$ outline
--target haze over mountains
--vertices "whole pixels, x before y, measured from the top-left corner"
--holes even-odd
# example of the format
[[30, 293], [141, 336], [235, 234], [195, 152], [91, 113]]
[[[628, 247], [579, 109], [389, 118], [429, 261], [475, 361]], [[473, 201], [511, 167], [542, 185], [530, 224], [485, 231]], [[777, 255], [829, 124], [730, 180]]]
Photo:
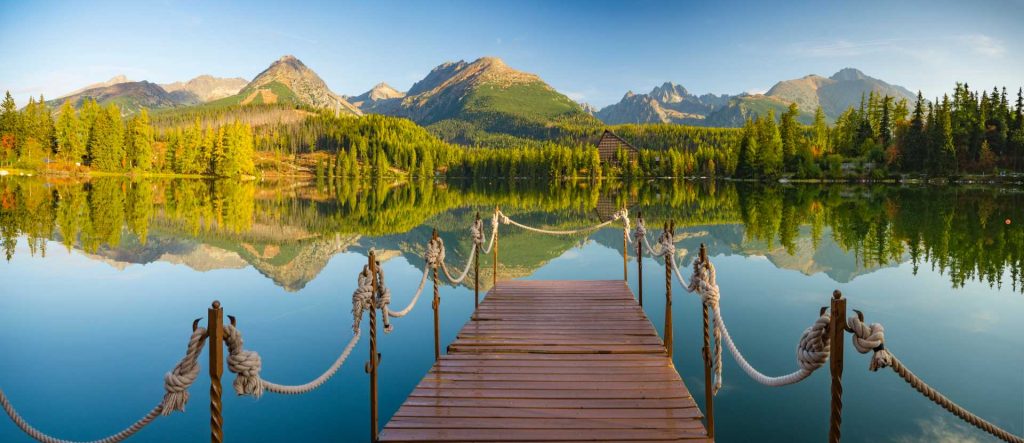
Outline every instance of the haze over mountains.
[[55, 107], [69, 99], [77, 107], [85, 98], [94, 98], [102, 104], [116, 103], [128, 114], [143, 108], [160, 109], [198, 105], [217, 106], [260, 104], [290, 104], [329, 109], [342, 114], [358, 115], [369, 113], [406, 117], [424, 126], [448, 120], [472, 122], [486, 127], [540, 124], [560, 119], [579, 118], [606, 124], [657, 123], [731, 127], [742, 125], [745, 119], [774, 110], [778, 116], [791, 102], [798, 105], [802, 122], [809, 123], [819, 105], [829, 120], [834, 120], [847, 108], [859, 105], [861, 97], [871, 92], [913, 101], [915, 96], [910, 90], [869, 76], [854, 68], [845, 68], [829, 77], [812, 74], [800, 78], [780, 81], [764, 94], [693, 94], [682, 85], [667, 81], [646, 93], [627, 92], [619, 102], [598, 110], [584, 103], [578, 103], [553, 88], [537, 75], [512, 68], [496, 57], [483, 57], [471, 62], [461, 61], [441, 63], [404, 93], [382, 82], [362, 94], [352, 96], [336, 95], [315, 72], [294, 56], [286, 55], [277, 60], [248, 83], [242, 77], [224, 78], [201, 75], [190, 80], [159, 85], [145, 81], [132, 81], [121, 75], [104, 82], [87, 86], [48, 103]]

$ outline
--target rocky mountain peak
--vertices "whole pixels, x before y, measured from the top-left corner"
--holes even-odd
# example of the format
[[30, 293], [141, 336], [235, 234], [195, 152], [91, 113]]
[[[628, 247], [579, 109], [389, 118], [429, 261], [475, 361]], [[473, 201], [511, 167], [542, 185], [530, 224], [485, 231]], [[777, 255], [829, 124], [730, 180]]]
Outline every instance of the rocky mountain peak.
[[665, 82], [660, 86], [656, 87], [651, 91], [650, 95], [662, 103], [677, 103], [693, 97], [682, 85], [678, 85], [671, 82]]
[[194, 94], [198, 100], [204, 102], [218, 99], [236, 94], [249, 83], [247, 80], [240, 78], [219, 78], [207, 74], [203, 74], [185, 82], [177, 82], [159, 85], [165, 90], [170, 93], [183, 92]]
[[398, 98], [404, 97], [405, 94], [395, 89], [386, 83], [384, 82], [380, 82], [373, 87], [368, 93], [369, 94], [368, 98], [374, 100]]
[[832, 80], [841, 81], [848, 81], [857, 80], [868, 79], [869, 77], [859, 70], [854, 68], [847, 67], [840, 70], [830, 77]]
[[[330, 109], [358, 115], [361, 114], [360, 110], [330, 90], [326, 84], [315, 72], [294, 56], [290, 55], [285, 55], [273, 63], [244, 88], [242, 92], [252, 94], [268, 87], [273, 83], [277, 83], [289, 89], [300, 102], [311, 106]], [[265, 96], [276, 96], [271, 89], [269, 92], [261, 92]], [[273, 102], [265, 97], [264, 102]]]

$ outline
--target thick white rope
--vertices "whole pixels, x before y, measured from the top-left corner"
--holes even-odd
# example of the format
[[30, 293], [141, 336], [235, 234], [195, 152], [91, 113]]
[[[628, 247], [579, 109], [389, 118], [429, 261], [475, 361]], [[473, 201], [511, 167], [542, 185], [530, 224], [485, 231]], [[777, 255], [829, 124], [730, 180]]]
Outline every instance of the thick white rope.
[[717, 284], [715, 267], [709, 260], [705, 263], [699, 257], [694, 263], [694, 270], [689, 284], [684, 280], [675, 263], [673, 238], [670, 233], [664, 232], [659, 241], [663, 255], [671, 258], [674, 273], [682, 286], [689, 292], [694, 292], [701, 297], [702, 301], [708, 308], [713, 320], [714, 349], [712, 356], [715, 378], [713, 390], [714, 394], [721, 387], [722, 377], [721, 342], [723, 341], [743, 371], [754, 380], [766, 386], [778, 387], [796, 383], [805, 379], [824, 365], [828, 358], [830, 349], [830, 338], [829, 334], [830, 316], [827, 312], [822, 315], [802, 333], [796, 349], [796, 356], [799, 367], [796, 371], [780, 376], [768, 376], [754, 368], [741, 353], [729, 333], [721, 313], [719, 302], [720, 292]]
[[878, 323], [867, 325], [857, 316], [847, 318], [847, 325], [852, 333], [852, 340], [855, 348], [861, 353], [873, 352], [869, 367], [869, 371], [876, 371], [881, 368], [890, 367], [911, 386], [924, 396], [966, 422], [1004, 441], [1014, 443], [1024, 443], [1024, 438], [1014, 435], [990, 422], [981, 418], [967, 410], [930, 386], [903, 365], [903, 363], [885, 347], [884, 327]]
[[595, 230], [607, 226], [624, 217], [628, 217], [628, 211], [624, 209], [616, 212], [610, 220], [593, 226], [572, 230], [549, 230], [532, 227], [522, 224], [511, 219], [499, 210], [497, 213], [499, 221], [504, 224], [511, 224], [520, 228], [539, 233], [551, 235], [572, 235]]
[[[188, 389], [195, 381], [200, 371], [198, 359], [207, 338], [206, 329], [197, 327], [190, 338], [187, 349], [186, 354], [165, 377], [165, 394], [163, 400], [143, 417], [127, 428], [117, 433], [101, 439], [91, 441], [90, 443], [118, 443], [132, 436], [152, 422], [156, 418], [161, 415], [168, 415], [175, 410], [183, 411], [189, 398]], [[30, 437], [42, 443], [76, 443], [73, 441], [59, 439], [43, 433], [26, 422], [24, 418], [19, 415], [2, 390], [0, 390], [0, 405], [15, 424]]]
[[238, 395], [251, 395], [257, 399], [266, 391], [279, 394], [292, 395], [304, 394], [317, 389], [333, 377], [342, 366], [359, 340], [361, 334], [358, 328], [335, 362], [323, 373], [309, 382], [299, 385], [284, 385], [271, 382], [261, 378], [260, 373], [262, 365], [260, 355], [253, 351], [245, 350], [242, 334], [237, 328], [231, 325], [225, 325], [225, 341], [229, 350], [228, 365], [230, 372], [237, 374], [232, 386]]
[[446, 264], [442, 262], [441, 267], [445, 276], [451, 283], [457, 285], [464, 281], [467, 276], [470, 269], [474, 261], [475, 250], [477, 246], [473, 245], [472, 249], [470, 250], [470, 254], [466, 264], [459, 277], [456, 278], [452, 276]]
[[[403, 317], [409, 313], [414, 308], [424, 289], [428, 278], [428, 275], [432, 267], [429, 256], [428, 255], [427, 260], [428, 265], [424, 267], [423, 274], [417, 289], [410, 302], [404, 309], [397, 311], [392, 311], [387, 307], [390, 302], [390, 291], [388, 291], [385, 300], [386, 301], [381, 308], [384, 314], [385, 323], [387, 323], [389, 317]], [[383, 277], [381, 277], [381, 281], [383, 281]], [[428, 253], [430, 251], [428, 246]]]

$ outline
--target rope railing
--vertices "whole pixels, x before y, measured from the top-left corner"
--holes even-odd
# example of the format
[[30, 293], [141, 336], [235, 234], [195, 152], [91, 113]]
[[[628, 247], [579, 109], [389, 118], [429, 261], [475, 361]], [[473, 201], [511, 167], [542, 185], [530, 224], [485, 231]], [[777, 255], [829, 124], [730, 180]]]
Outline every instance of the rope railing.
[[[200, 371], [198, 360], [207, 338], [206, 328], [196, 328], [190, 338], [185, 355], [164, 378], [164, 384], [165, 394], [162, 401], [141, 418], [125, 429], [109, 436], [100, 439], [88, 441], [91, 443], [117, 443], [131, 437], [151, 423], [159, 416], [166, 416], [175, 411], [183, 411], [189, 399], [188, 390], [197, 378]], [[51, 436], [30, 425], [17, 411], [2, 390], [0, 390], [0, 405], [15, 424], [20, 429], [28, 436], [42, 443], [75, 443], [75, 441], [62, 439]]]
[[[482, 220], [477, 215], [469, 234], [472, 245], [465, 265], [456, 278], [448, 268], [444, 243], [435, 230], [425, 249], [423, 275], [408, 305], [400, 310], [390, 310], [391, 292], [385, 283], [384, 273], [373, 249], [369, 251], [368, 263], [357, 276], [357, 286], [352, 295], [353, 334], [334, 362], [321, 374], [307, 383], [296, 385], [279, 384], [261, 378], [262, 360], [257, 352], [245, 349], [243, 335], [234, 317], [228, 316], [231, 322], [224, 325], [219, 301], [209, 311], [209, 327], [200, 328], [196, 319], [185, 355], [164, 378], [165, 394], [161, 402], [140, 419], [122, 431], [91, 443], [118, 443], [134, 435], [160, 416], [183, 410], [189, 398], [188, 390], [200, 374], [199, 356], [208, 340], [211, 360], [211, 435], [213, 441], [222, 441], [222, 430], [220, 380], [222, 345], [228, 348], [227, 367], [236, 377], [232, 384], [236, 393], [258, 398], [266, 392], [288, 395], [304, 394], [320, 388], [340, 370], [359, 341], [364, 314], [369, 314], [370, 360], [366, 365], [371, 387], [371, 441], [377, 441], [377, 372], [381, 359], [376, 340], [376, 312], [381, 311], [385, 333], [394, 330], [389, 318], [402, 318], [414, 309], [425, 287], [428, 276], [433, 272], [435, 360], [439, 358], [439, 269], [453, 285], [463, 283], [475, 263], [474, 286], [479, 298], [479, 253], [495, 253], [495, 279], [497, 271], [497, 241], [499, 224], [509, 224], [534, 232], [552, 235], [571, 235], [600, 229], [618, 220], [624, 220], [623, 244], [636, 243], [638, 274], [642, 273], [643, 255], [664, 259], [666, 269], [666, 308], [665, 343], [667, 354], [671, 358], [672, 338], [671, 307], [671, 280], [676, 280], [686, 291], [700, 296], [704, 314], [705, 416], [709, 438], [714, 438], [713, 399], [722, 386], [722, 347], [728, 350], [742, 370], [760, 384], [775, 387], [799, 383], [829, 362], [832, 376], [830, 442], [839, 442], [841, 419], [842, 338], [845, 332], [851, 332], [854, 347], [861, 353], [872, 352], [870, 371], [889, 367], [918, 392], [964, 421], [1006, 442], [1024, 443], [1023, 439], [970, 412], [930, 386], [907, 368], [885, 345], [884, 328], [878, 323], [867, 325], [858, 310], [856, 317], [846, 317], [846, 300], [836, 290], [830, 308], [822, 308], [814, 322], [802, 333], [796, 347], [797, 370], [780, 376], [765, 375], [748, 362], [731, 336], [722, 315], [715, 267], [708, 258], [703, 243], [689, 280], [685, 279], [677, 264], [673, 224], [666, 224], [654, 248], [649, 242], [642, 214], [630, 236], [629, 210], [622, 209], [606, 222], [574, 230], [546, 230], [519, 223], [495, 208], [491, 221], [491, 239], [487, 241]], [[75, 443], [47, 435], [29, 424], [15, 409], [1, 389], [0, 404], [16, 426], [32, 438], [43, 443]], [[624, 265], [629, 256], [624, 248]]]
[[933, 402], [967, 423], [1006, 442], [1015, 443], [1024, 443], [1024, 438], [1014, 435], [1007, 431], [967, 410], [932, 387], [906, 367], [900, 359], [895, 356], [885, 343], [884, 327], [878, 323], [867, 324], [863, 320], [862, 314], [857, 310], [857, 316], [848, 318], [847, 323], [855, 349], [862, 354], [872, 352], [869, 370], [873, 372], [883, 368], [889, 367], [908, 384], [924, 396]]
[[538, 233], [550, 235], [574, 235], [599, 229], [607, 226], [621, 219], [625, 220], [626, 229], [627, 233], [629, 226], [628, 209], [623, 209], [614, 213], [611, 219], [596, 225], [581, 228], [572, 230], [551, 230], [534, 227], [523, 224], [512, 219], [499, 210], [496, 210], [497, 219], [503, 224], [510, 224], [526, 230]]
[[[647, 231], [641, 216], [633, 233], [634, 242], [638, 244], [637, 251], [656, 258], [663, 258], [678, 282], [684, 289], [701, 297], [705, 310], [705, 346], [708, 346], [708, 333], [714, 338], [714, 351], [706, 351], [706, 362], [709, 372], [714, 372], [713, 382], [708, 378], [706, 402], [709, 436], [713, 436], [712, 399], [721, 387], [722, 381], [721, 343], [723, 342], [743, 371], [754, 380], [766, 386], [783, 386], [803, 381], [828, 361], [832, 361], [832, 409], [830, 441], [838, 442], [840, 437], [841, 409], [842, 342], [834, 343], [846, 332], [851, 332], [854, 347], [861, 353], [873, 352], [868, 370], [875, 371], [881, 368], [889, 367], [919, 393], [967, 423], [1004, 441], [1012, 443], [1024, 443], [1024, 439], [1009, 432], [965, 409], [929, 385], [905, 366], [885, 345], [884, 328], [879, 323], [865, 324], [859, 310], [856, 317], [845, 317], [845, 301], [839, 291], [835, 291], [832, 308], [822, 308], [818, 318], [801, 334], [796, 353], [799, 369], [783, 376], [767, 376], [752, 366], [742, 354], [728, 331], [720, 309], [720, 290], [716, 281], [715, 267], [708, 258], [703, 243], [698, 258], [693, 261], [693, 273], [688, 283], [676, 264], [673, 230], [667, 223], [654, 248], [647, 240]], [[707, 314], [710, 310], [713, 326], [708, 327]]]

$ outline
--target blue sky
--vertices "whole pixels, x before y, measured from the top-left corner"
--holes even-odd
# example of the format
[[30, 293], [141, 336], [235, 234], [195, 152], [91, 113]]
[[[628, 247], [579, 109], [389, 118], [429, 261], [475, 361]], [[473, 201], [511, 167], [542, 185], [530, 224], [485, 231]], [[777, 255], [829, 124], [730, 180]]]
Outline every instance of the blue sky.
[[200, 74], [251, 78], [283, 54], [294, 54], [312, 68], [339, 94], [359, 94], [382, 80], [403, 91], [441, 62], [491, 55], [501, 57], [512, 67], [535, 73], [574, 99], [601, 106], [616, 102], [628, 90], [644, 92], [665, 81], [680, 83], [695, 93], [732, 93], [767, 90], [778, 80], [796, 78], [812, 73], [828, 76], [847, 65], [875, 77], [935, 96], [951, 90], [957, 80], [988, 89], [997, 85], [1015, 89], [1024, 83], [1024, 0], [962, 2], [928, 1], [713, 2], [427, 1], [303, 2], [61, 2], [0, 0], [0, 89], [9, 89], [21, 103], [40, 92], [50, 98], [118, 74], [161, 83], [189, 79]]

